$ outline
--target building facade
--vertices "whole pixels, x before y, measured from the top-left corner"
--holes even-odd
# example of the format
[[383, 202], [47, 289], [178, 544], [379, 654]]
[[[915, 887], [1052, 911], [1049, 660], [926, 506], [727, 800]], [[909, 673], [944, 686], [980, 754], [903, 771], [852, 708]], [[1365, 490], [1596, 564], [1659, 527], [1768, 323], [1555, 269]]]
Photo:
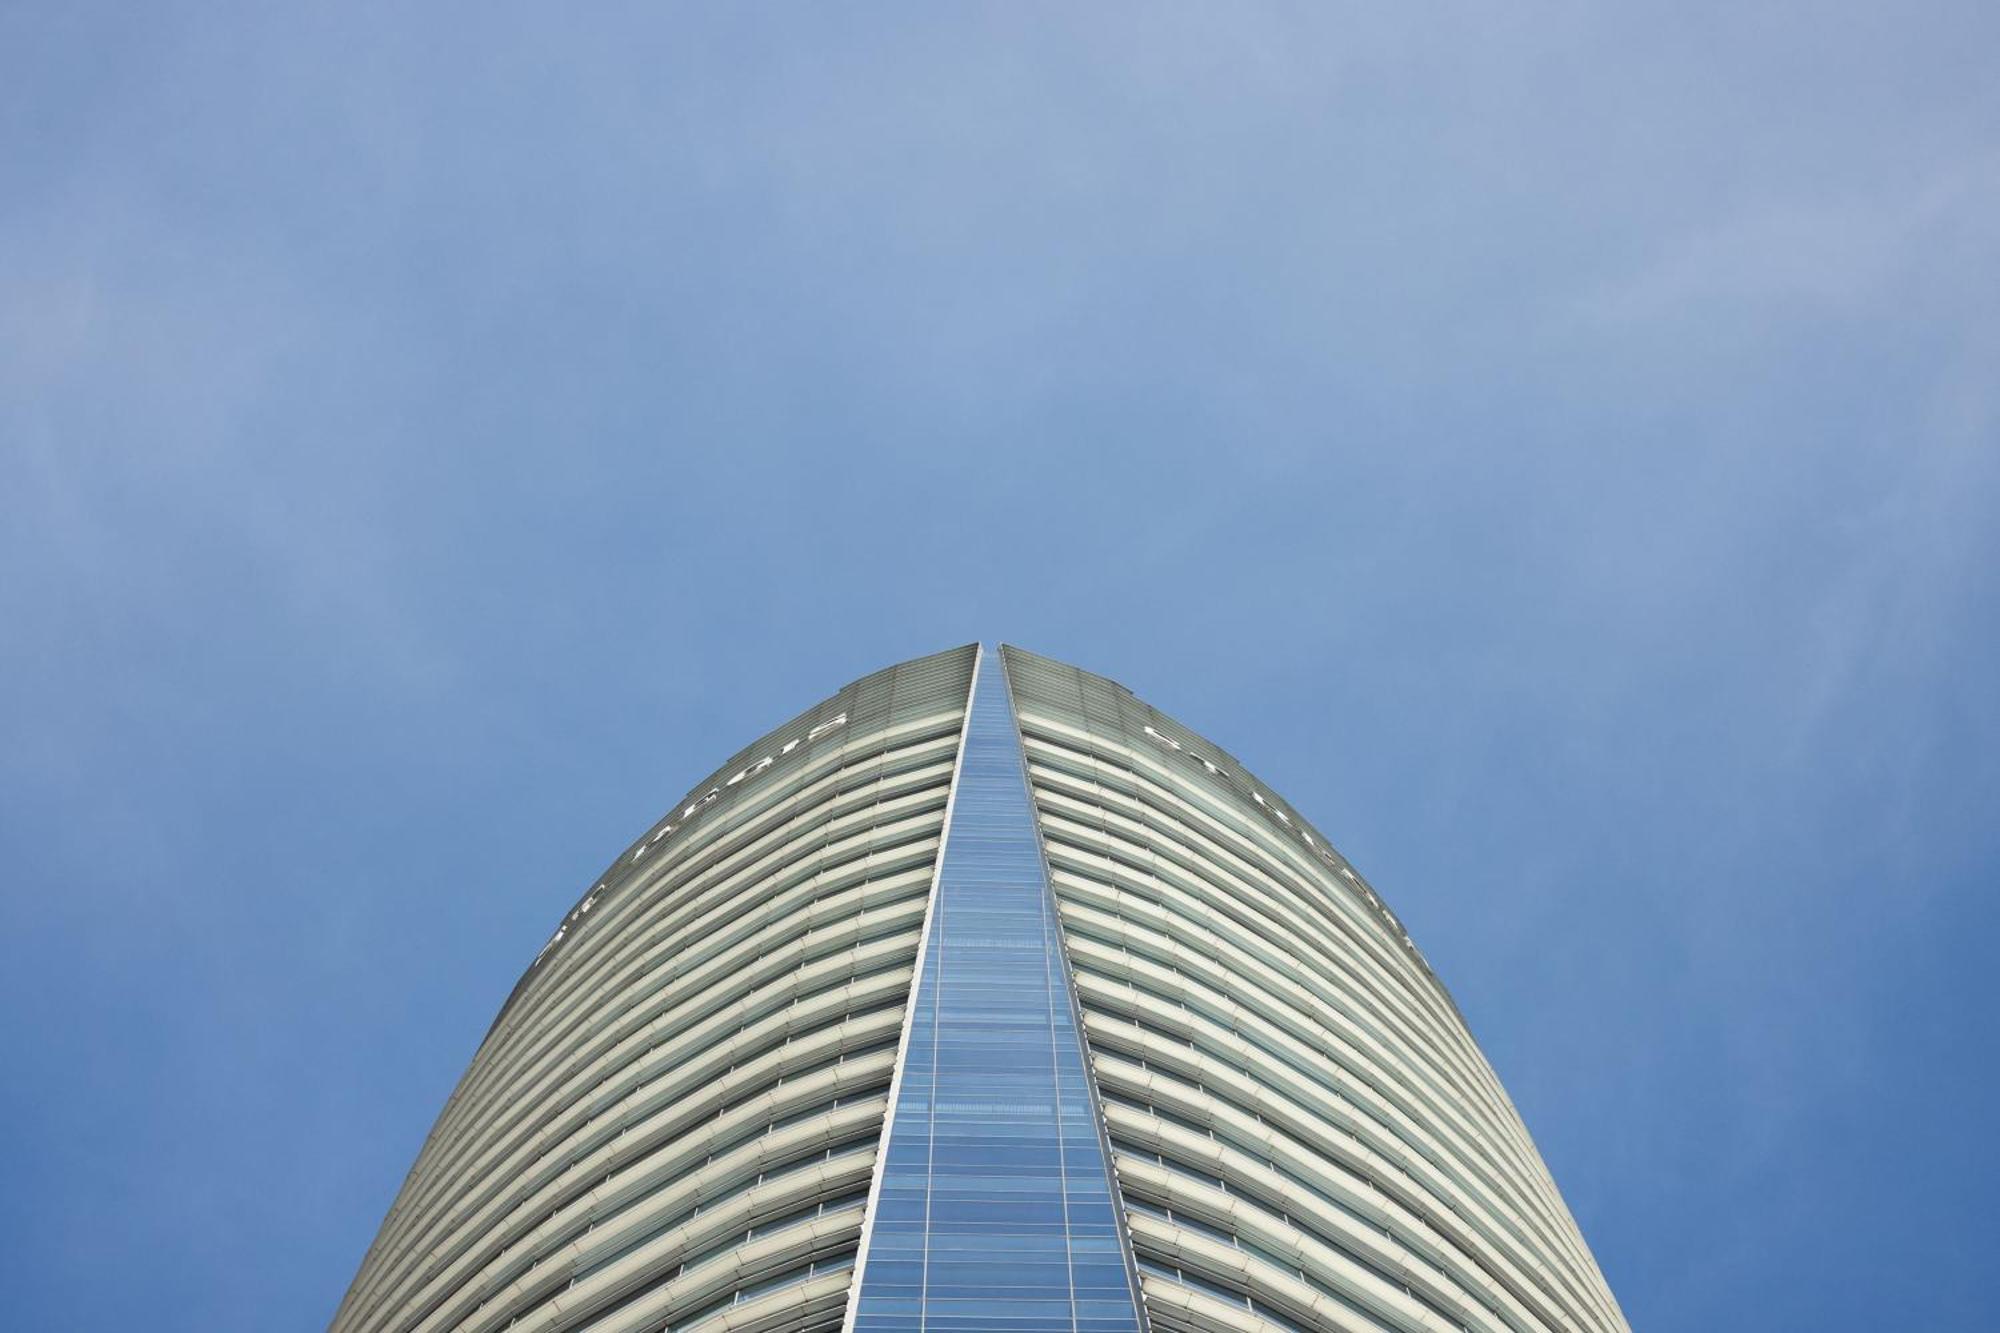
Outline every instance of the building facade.
[[735, 755], [632, 844], [567, 914], [510, 996], [432, 1130], [332, 1323], [335, 1333], [632, 1333], [670, 1329], [1133, 1333], [1143, 1330], [1625, 1330], [1625, 1321], [1527, 1133], [1449, 997], [1376, 892], [1309, 823], [1226, 754], [1105, 679], [1016, 649], [967, 646], [869, 675]]

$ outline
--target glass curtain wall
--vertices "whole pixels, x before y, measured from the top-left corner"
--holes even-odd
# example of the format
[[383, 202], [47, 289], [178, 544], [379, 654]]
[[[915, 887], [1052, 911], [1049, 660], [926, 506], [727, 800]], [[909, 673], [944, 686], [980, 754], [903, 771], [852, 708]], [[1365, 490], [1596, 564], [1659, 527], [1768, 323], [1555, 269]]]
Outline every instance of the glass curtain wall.
[[1086, 1069], [1056, 918], [1026, 784], [1020, 742], [1000, 654], [982, 651], [888, 1140], [887, 1157], [852, 1326], [859, 1333], [952, 1330], [983, 1333], [1136, 1333], [1142, 1324]]

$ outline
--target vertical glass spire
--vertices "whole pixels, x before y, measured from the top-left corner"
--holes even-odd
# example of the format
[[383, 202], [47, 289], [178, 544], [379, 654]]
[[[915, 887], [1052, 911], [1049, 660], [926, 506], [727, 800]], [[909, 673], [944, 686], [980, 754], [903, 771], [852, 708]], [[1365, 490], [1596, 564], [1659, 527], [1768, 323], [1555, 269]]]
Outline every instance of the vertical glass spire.
[[1042, 1333], [1137, 1333], [1143, 1325], [1087, 1074], [1060, 938], [1027, 786], [1018, 732], [1000, 654], [982, 649], [915, 996], [852, 1327], [859, 1333]]

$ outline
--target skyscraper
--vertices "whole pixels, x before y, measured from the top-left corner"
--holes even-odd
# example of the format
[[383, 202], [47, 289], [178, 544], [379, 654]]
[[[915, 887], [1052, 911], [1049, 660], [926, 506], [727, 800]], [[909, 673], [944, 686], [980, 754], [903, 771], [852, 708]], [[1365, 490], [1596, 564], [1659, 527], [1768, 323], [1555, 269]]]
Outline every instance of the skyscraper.
[[1624, 1330], [1626, 1323], [1521, 1122], [1444, 990], [1376, 892], [1307, 821], [1228, 755], [1107, 680], [1016, 649], [964, 647], [869, 675], [743, 750], [639, 837], [569, 910], [511, 994], [434, 1127], [332, 1323], [348, 1331], [902, 1330]]

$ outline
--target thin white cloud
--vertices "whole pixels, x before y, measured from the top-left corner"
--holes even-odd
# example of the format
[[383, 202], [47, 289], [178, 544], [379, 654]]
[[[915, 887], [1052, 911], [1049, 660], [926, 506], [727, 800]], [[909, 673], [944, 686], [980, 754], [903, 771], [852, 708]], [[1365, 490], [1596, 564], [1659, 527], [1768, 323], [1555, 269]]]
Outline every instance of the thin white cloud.
[[1980, 155], [1939, 170], [1913, 189], [1902, 190], [1887, 182], [1869, 193], [1832, 199], [1767, 201], [1691, 233], [1668, 237], [1644, 267], [1595, 288], [1582, 299], [1580, 312], [1587, 322], [1634, 324], [1762, 306], [1811, 312], [1839, 312], [1898, 292], [1911, 270], [1930, 262], [1940, 245], [1954, 245], [2000, 215], [2000, 155]]

